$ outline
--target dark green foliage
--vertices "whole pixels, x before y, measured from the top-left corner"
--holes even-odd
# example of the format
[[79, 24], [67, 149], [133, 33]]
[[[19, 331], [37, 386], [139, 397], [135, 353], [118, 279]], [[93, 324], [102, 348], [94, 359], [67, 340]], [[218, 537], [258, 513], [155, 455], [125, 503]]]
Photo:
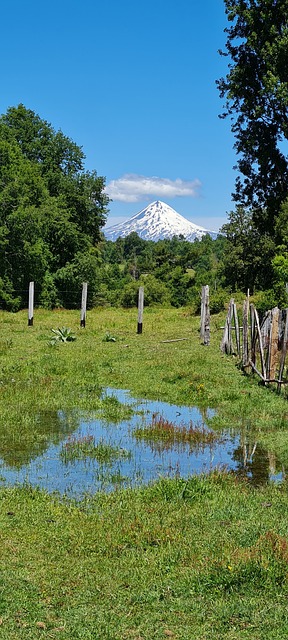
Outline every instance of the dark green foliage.
[[10, 108], [0, 119], [0, 256], [1, 307], [13, 310], [27, 305], [27, 293], [29, 281], [34, 280], [36, 302], [46, 306], [62, 305], [75, 306], [77, 288], [77, 307], [83, 279], [88, 280], [90, 301], [95, 289], [95, 277], [99, 264], [99, 258], [95, 253], [95, 245], [101, 240], [101, 229], [105, 223], [108, 199], [104, 192], [104, 178], [97, 176], [96, 172], [85, 172], [84, 167], [84, 155], [82, 149], [60, 131], [56, 133], [51, 125], [23, 105]]
[[221, 54], [230, 56], [229, 74], [218, 82], [221, 97], [226, 99], [225, 110], [222, 117], [232, 116], [232, 131], [235, 137], [235, 148], [239, 158], [237, 167], [241, 175], [236, 180], [235, 201], [253, 209], [253, 220], [257, 229], [274, 236], [274, 224], [282, 204], [286, 200], [288, 193], [288, 159], [287, 150], [282, 144], [288, 137], [288, 118], [287, 111], [288, 103], [287, 80], [288, 52], [288, 0], [225, 0], [226, 13], [230, 26], [226, 28], [227, 38], [226, 46], [227, 52]]
[[262, 233], [256, 228], [252, 214], [248, 212], [241, 206], [237, 206], [235, 210], [231, 212], [229, 216], [230, 222], [226, 224], [222, 227], [221, 231], [226, 237], [226, 244], [223, 255], [223, 273], [226, 284], [231, 287], [232, 291], [237, 291], [237, 289], [245, 291], [249, 288], [252, 292], [256, 286], [257, 289], [265, 289], [271, 284], [272, 276], [272, 266], [271, 261], [273, 257], [275, 249], [274, 241], [268, 233]]
[[274, 299], [281, 305], [287, 305], [285, 289], [286, 281], [279, 274], [279, 270], [274, 261], [275, 256], [280, 259], [287, 248], [288, 234], [287, 230], [288, 166], [287, 142], [288, 136], [288, 103], [287, 80], [288, 52], [288, 0], [224, 0], [229, 25], [225, 30], [227, 35], [226, 52], [219, 52], [230, 59], [228, 74], [217, 82], [221, 97], [226, 101], [222, 118], [231, 117], [231, 129], [235, 137], [235, 148], [238, 155], [236, 186], [233, 198], [240, 206], [230, 216], [230, 223], [222, 229], [229, 241], [224, 260], [223, 274], [228, 285], [235, 289], [266, 289], [274, 291]]
[[55, 275], [55, 281], [59, 296], [65, 308], [79, 308], [81, 300], [82, 282], [89, 282], [87, 304], [90, 308], [94, 303], [94, 299], [99, 283], [99, 268], [100, 260], [96, 249], [91, 249], [83, 253], [77, 253], [71, 262], [67, 262], [65, 266], [58, 270]]
[[228, 297], [228, 292], [223, 290], [219, 290], [221, 291], [212, 291], [210, 295], [210, 313], [215, 314], [219, 313], [224, 310]]
[[138, 302], [138, 293], [140, 285], [144, 285], [145, 294], [144, 297], [144, 303], [146, 306], [153, 305], [159, 305], [170, 306], [170, 298], [169, 289], [152, 275], [149, 275], [140, 281], [135, 281], [133, 280], [124, 287], [121, 298], [121, 305], [127, 308], [136, 306]]
[[122, 305], [126, 307], [137, 306], [139, 285], [143, 285], [145, 290], [144, 301], [145, 306], [156, 305], [173, 306], [178, 307], [188, 305], [197, 310], [200, 304], [202, 286], [209, 284], [215, 300], [215, 313], [222, 309], [229, 292], [223, 291], [224, 281], [222, 260], [227, 242], [222, 235], [213, 241], [208, 235], [197, 241], [191, 243], [182, 238], [165, 239], [157, 242], [141, 240], [136, 233], [132, 233], [126, 238], [118, 238], [116, 242], [108, 241], [100, 245], [102, 258], [106, 265], [101, 269], [99, 288], [95, 297], [96, 304], [105, 304]]

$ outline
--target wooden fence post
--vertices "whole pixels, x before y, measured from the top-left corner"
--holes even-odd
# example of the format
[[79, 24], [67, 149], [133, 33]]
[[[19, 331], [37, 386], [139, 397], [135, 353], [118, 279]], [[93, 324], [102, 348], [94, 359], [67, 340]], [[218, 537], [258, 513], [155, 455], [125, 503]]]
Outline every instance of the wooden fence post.
[[247, 298], [243, 304], [243, 327], [242, 350], [242, 366], [246, 368], [249, 363], [249, 353], [248, 336], [249, 314], [249, 300], [247, 296]]
[[269, 339], [271, 320], [271, 311], [267, 311], [269, 312], [266, 312], [262, 320], [261, 325], [261, 331], [263, 346], [264, 349], [267, 349], [269, 345]]
[[279, 311], [278, 307], [272, 308], [272, 318], [270, 334], [270, 357], [268, 367], [269, 365], [269, 378], [275, 379], [277, 362], [278, 346], [278, 335], [279, 315]]
[[85, 328], [86, 324], [86, 318], [87, 298], [87, 283], [84, 283], [83, 281], [82, 291], [81, 308], [80, 323], [80, 327], [81, 327]]
[[33, 326], [34, 305], [34, 282], [30, 282], [29, 285], [29, 291], [28, 310], [28, 326]]
[[204, 339], [204, 309], [205, 291], [205, 286], [202, 286], [201, 293], [201, 306], [200, 325], [200, 338], [201, 340]]
[[222, 339], [220, 348], [222, 352], [226, 353], [227, 355], [231, 354], [233, 350], [232, 337], [231, 329], [232, 329], [231, 323], [232, 319], [234, 299], [230, 299], [229, 305], [225, 323], [223, 338]]
[[258, 313], [256, 309], [255, 307], [253, 316], [255, 322], [255, 326], [254, 351], [255, 356], [254, 361], [255, 359], [254, 366], [256, 363], [256, 332], [257, 330], [258, 340], [259, 350], [260, 354], [261, 366], [262, 377], [265, 385], [266, 383], [266, 379], [267, 375], [266, 370], [264, 352], [262, 338], [262, 336], [260, 326]]
[[137, 330], [137, 334], [142, 334], [143, 324], [143, 317], [144, 297], [144, 288], [142, 285], [139, 289], [138, 296], [138, 319]]
[[255, 319], [255, 309], [254, 304], [251, 303], [250, 306], [250, 351], [251, 361], [254, 366], [256, 365], [256, 340]]
[[207, 285], [202, 287], [201, 298], [201, 310], [200, 333], [200, 337], [203, 341], [203, 344], [206, 346], [210, 344], [210, 318], [209, 295], [209, 286]]
[[236, 345], [237, 355], [240, 356], [240, 334], [238, 317], [237, 308], [235, 301], [233, 299], [232, 310], [232, 311], [234, 319], [234, 325], [235, 331]]
[[277, 391], [280, 392], [282, 379], [284, 368], [287, 351], [288, 333], [288, 309], [286, 309], [285, 325], [282, 346], [282, 351], [280, 364], [278, 382]]

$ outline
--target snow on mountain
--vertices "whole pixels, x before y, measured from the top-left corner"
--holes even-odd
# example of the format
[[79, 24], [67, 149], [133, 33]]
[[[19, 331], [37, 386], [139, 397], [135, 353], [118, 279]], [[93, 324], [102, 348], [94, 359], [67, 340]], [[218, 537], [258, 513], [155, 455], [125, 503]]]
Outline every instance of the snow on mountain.
[[142, 239], [149, 240], [170, 239], [174, 236], [183, 235], [187, 241], [193, 242], [196, 238], [200, 240], [205, 234], [209, 234], [214, 240], [218, 233], [212, 232], [189, 221], [164, 202], [158, 200], [153, 202], [138, 213], [122, 223], [108, 227], [104, 231], [105, 237], [109, 240], [115, 241], [119, 237], [125, 237], [135, 231]]

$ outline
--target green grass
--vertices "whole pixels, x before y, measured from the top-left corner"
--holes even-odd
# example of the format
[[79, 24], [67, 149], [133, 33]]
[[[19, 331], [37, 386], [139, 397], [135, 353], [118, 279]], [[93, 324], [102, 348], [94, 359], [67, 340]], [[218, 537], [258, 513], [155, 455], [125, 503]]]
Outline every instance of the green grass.
[[2, 490], [0, 506], [1, 548], [0, 634], [4, 639], [40, 638], [122, 640], [177, 638], [183, 640], [253, 639], [262, 640], [287, 639], [288, 553], [287, 488], [274, 486], [257, 491], [230, 476], [213, 474], [207, 477], [160, 482], [145, 489], [119, 491], [109, 495], [100, 494], [80, 504], [64, 503], [39, 491], [24, 489]]
[[[0, 638], [10, 640], [58, 638], [62, 640], [158, 640], [169, 637], [181, 640], [286, 640], [288, 631], [287, 599], [288, 595], [288, 498], [286, 482], [256, 489], [232, 475], [215, 473], [209, 476], [159, 481], [155, 485], [135, 490], [118, 490], [108, 495], [100, 493], [77, 504], [27, 487], [0, 490]], [[133, 396], [199, 406], [205, 419], [208, 406], [217, 412], [207, 422], [221, 434], [222, 428], [230, 428], [265, 449], [280, 471], [288, 465], [288, 403], [286, 398], [258, 385], [256, 378], [247, 378], [235, 365], [235, 359], [221, 355], [219, 348], [223, 315], [212, 319], [210, 347], [202, 347], [199, 338], [199, 318], [192, 317], [187, 310], [146, 309], [142, 335], [136, 335], [138, 312], [108, 309], [88, 311], [86, 330], [79, 328], [80, 314], [70, 311], [36, 311], [33, 327], [27, 328], [27, 313], [1, 314], [0, 367], [0, 456], [10, 465], [21, 466], [44, 451], [51, 442], [59, 443], [64, 437], [72, 439], [82, 413], [100, 416], [112, 422], [130, 415], [134, 406], [124, 406], [114, 398], [101, 399], [101, 390], [108, 386], [131, 390]], [[47, 343], [51, 328], [70, 327], [77, 340], [50, 347]], [[106, 332], [116, 338], [115, 342], [103, 341]], [[162, 342], [176, 338], [187, 338], [181, 342]], [[119, 487], [125, 479], [118, 477]]]

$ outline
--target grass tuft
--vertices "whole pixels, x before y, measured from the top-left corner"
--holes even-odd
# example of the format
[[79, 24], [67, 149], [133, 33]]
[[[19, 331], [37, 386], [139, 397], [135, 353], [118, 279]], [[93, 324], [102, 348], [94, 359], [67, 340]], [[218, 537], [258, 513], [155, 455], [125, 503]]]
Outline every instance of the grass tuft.
[[140, 440], [144, 440], [149, 443], [161, 443], [163, 447], [168, 448], [178, 444], [189, 444], [191, 448], [200, 448], [220, 440], [220, 436], [212, 431], [205, 428], [194, 425], [192, 422], [187, 426], [183, 424], [179, 425], [175, 424], [162, 416], [158, 416], [158, 414], [153, 414], [151, 424], [143, 428], [138, 428], [134, 430], [133, 435]]
[[122, 458], [128, 458], [132, 455], [128, 451], [122, 448], [116, 448], [102, 440], [97, 443], [95, 442], [95, 438], [91, 435], [78, 438], [70, 437], [67, 442], [63, 444], [60, 452], [60, 456], [64, 463], [87, 459], [88, 458], [95, 459], [102, 464], [110, 464], [117, 459]]

